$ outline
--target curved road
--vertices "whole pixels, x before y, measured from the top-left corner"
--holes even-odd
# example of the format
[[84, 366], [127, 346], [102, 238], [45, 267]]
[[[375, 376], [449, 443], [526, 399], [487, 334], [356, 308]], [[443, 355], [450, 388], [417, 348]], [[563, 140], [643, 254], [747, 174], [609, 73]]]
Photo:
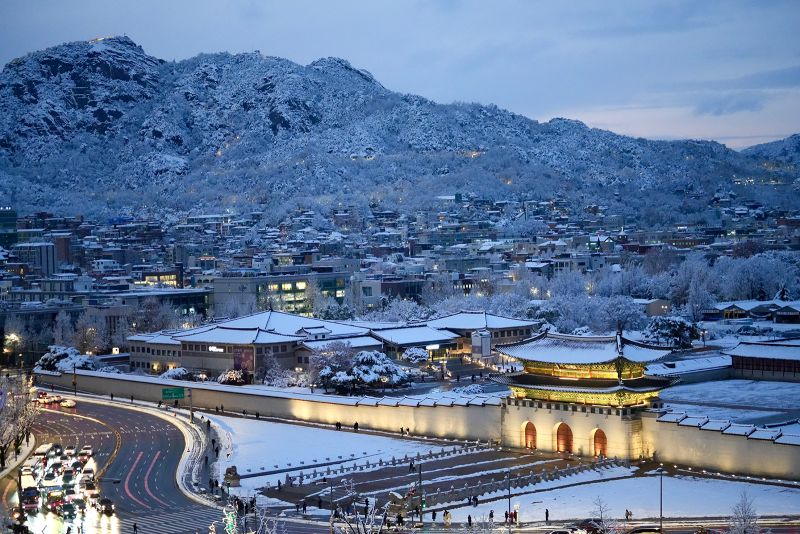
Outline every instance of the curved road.
[[[179, 533], [206, 532], [212, 521], [220, 519], [222, 515], [218, 510], [198, 504], [186, 497], [178, 488], [175, 475], [179, 460], [186, 445], [183, 435], [174, 425], [154, 415], [126, 409], [115, 404], [95, 404], [79, 400], [77, 409], [43, 410], [33, 427], [37, 443], [55, 442], [80, 447], [87, 444], [93, 446], [100, 494], [109, 498], [116, 504], [116, 515], [111, 517], [99, 516], [93, 512], [87, 513], [82, 525], [79, 520], [73, 522], [72, 532], [77, 533], [77, 526], [82, 526], [83, 532], [132, 532], [133, 522], [137, 523], [140, 532]], [[33, 532], [65, 533], [67, 526], [54, 514], [40, 514], [29, 519], [28, 525]], [[0, 482], [0, 496], [4, 508], [17, 504], [16, 485], [13, 479], [7, 478]]]

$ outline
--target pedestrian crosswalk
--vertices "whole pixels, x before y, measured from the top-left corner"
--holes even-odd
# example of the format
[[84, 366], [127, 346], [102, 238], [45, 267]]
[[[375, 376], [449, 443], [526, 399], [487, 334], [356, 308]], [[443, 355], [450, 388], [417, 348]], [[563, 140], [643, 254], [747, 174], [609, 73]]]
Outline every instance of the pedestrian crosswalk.
[[210, 508], [194, 507], [188, 507], [167, 512], [155, 512], [150, 514], [119, 518], [120, 533], [133, 532], [133, 524], [137, 525], [139, 533], [144, 534], [150, 533], [169, 534], [191, 534], [200, 533], [205, 534], [209, 532], [209, 526], [217, 520], [217, 531], [221, 533], [220, 523], [223, 517], [222, 513], [218, 510]]

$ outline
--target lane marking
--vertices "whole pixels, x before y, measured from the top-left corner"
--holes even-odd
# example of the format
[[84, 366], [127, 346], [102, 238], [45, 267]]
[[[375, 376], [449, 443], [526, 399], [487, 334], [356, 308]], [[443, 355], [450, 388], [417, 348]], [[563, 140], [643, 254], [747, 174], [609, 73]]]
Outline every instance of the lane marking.
[[136, 466], [140, 460], [143, 454], [143, 451], [140, 451], [135, 460], [131, 468], [128, 473], [124, 482], [124, 490], [128, 497], [142, 506], [149, 509], [151, 507], [146, 504], [134, 496], [130, 489], [129, 485], [131, 477]]
[[161, 453], [160, 451], [157, 451], [145, 474], [144, 479], [144, 487], [149, 496], [164, 506], [170, 508], [168, 504], [159, 498], [150, 490], [149, 483], [149, 477], [152, 470], [157, 460]]

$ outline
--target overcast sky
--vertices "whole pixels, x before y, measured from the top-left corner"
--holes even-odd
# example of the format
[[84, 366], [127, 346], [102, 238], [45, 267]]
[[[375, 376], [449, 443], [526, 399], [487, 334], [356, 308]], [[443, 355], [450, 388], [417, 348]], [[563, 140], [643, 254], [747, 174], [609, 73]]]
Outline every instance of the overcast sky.
[[423, 95], [438, 102], [469, 101], [494, 104], [541, 121], [562, 115], [620, 133], [653, 138], [711, 138], [737, 148], [800, 132], [800, 0], [713, 1], [709, 0], [522, 1], [400, 0], [329, 1], [181, 0], [82, 0], [0, 0], [0, 64], [29, 52], [64, 42], [125, 33], [155, 57], [178, 60], [204, 52], [256, 50], [305, 64], [324, 56], [339, 56], [370, 72], [389, 89]]

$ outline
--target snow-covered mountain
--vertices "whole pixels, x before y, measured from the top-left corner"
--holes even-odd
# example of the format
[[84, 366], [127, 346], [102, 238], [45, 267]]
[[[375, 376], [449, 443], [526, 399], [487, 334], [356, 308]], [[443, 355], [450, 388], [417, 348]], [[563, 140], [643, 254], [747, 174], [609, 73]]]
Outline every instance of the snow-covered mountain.
[[151, 57], [126, 36], [56, 46], [9, 62], [0, 74], [0, 193], [23, 210], [94, 213], [121, 209], [205, 209], [261, 205], [274, 212], [298, 202], [320, 206], [379, 202], [410, 211], [431, 202], [436, 194], [471, 191], [490, 198], [549, 198], [556, 193], [579, 202], [604, 203], [621, 212], [638, 211], [645, 202], [659, 202], [659, 209], [694, 213], [703, 210], [716, 190], [729, 187], [736, 176], [767, 177], [779, 172], [786, 181], [797, 179], [797, 170], [764, 166], [761, 154], [740, 154], [712, 141], [653, 141], [622, 136], [561, 118], [543, 124], [492, 106], [460, 103], [441, 105], [418, 96], [395, 93], [381, 85], [372, 75], [338, 58], [323, 58], [305, 66], [257, 53], [203, 55], [181, 62], [167, 62]]
[[743, 150], [742, 152], [747, 155], [759, 159], [763, 159], [782, 163], [787, 165], [796, 166], [800, 165], [800, 134], [794, 134], [784, 139], [776, 141], [753, 146]]

